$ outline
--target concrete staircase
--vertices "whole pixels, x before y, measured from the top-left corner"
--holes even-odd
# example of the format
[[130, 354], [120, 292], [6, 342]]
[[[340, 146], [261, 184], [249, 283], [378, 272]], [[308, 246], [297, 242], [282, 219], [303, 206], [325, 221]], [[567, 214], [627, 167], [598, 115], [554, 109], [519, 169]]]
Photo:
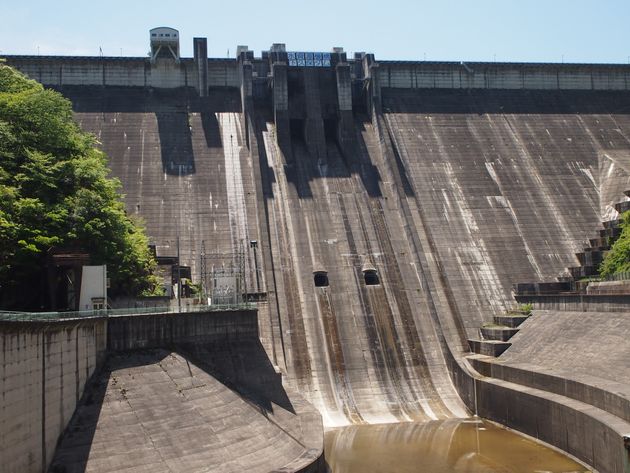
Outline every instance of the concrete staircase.
[[[589, 247], [584, 248], [582, 252], [576, 253], [580, 266], [568, 268], [572, 278], [576, 281], [583, 278], [599, 275], [599, 267], [605, 256], [613, 244], [619, 237], [622, 231], [620, 224], [621, 219], [615, 219], [602, 222], [604, 228], [599, 231], [599, 236], [589, 240]], [[629, 210], [630, 210], [630, 201], [624, 201], [614, 204], [615, 209], [620, 215]], [[630, 190], [626, 190], [624, 194], [630, 198]]]
[[[605, 256], [606, 252], [610, 250], [611, 246], [621, 233], [620, 219], [611, 220], [602, 223], [604, 228], [599, 231], [599, 237], [589, 240], [590, 246], [584, 248], [582, 252], [576, 253], [580, 266], [567, 268], [574, 280], [595, 276], [599, 276], [599, 267]], [[623, 202], [616, 204], [616, 208], [622, 204], [630, 204], [630, 202]]]
[[[589, 240], [589, 246], [576, 254], [580, 266], [566, 268], [571, 276], [558, 277], [557, 281], [529, 283], [519, 283], [514, 285], [514, 291], [518, 301], [519, 297], [530, 296], [569, 294], [585, 293], [589, 281], [580, 281], [586, 278], [597, 278], [599, 274], [599, 268], [607, 253], [622, 233], [621, 218], [602, 222], [603, 228], [599, 230], [598, 236]], [[630, 201], [623, 201], [615, 204], [615, 208], [621, 215], [630, 209]], [[630, 198], [630, 189], [623, 193]]]
[[526, 311], [518, 309], [509, 311], [501, 315], [495, 315], [493, 318], [493, 323], [486, 323], [480, 329], [480, 339], [468, 339], [469, 346], [471, 351], [478, 354], [495, 357], [499, 356], [512, 345], [509, 340], [519, 331], [519, 326], [531, 315]]

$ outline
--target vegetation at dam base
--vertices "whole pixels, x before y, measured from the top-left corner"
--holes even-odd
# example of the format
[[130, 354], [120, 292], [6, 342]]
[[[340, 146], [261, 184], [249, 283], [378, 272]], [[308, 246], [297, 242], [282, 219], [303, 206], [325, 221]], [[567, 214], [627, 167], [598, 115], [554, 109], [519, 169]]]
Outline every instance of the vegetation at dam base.
[[153, 290], [157, 284], [152, 272], [155, 265], [142, 224], [128, 217], [119, 192], [121, 182], [110, 177], [105, 154], [96, 148], [96, 137], [82, 131], [73, 119], [71, 103], [57, 92], [48, 89], [0, 62], [0, 306], [4, 308], [34, 309], [43, 304], [37, 294], [46, 287], [43, 283], [48, 252], [54, 249], [71, 248], [89, 254], [91, 264], [107, 264], [112, 292], [131, 295]]
[[605, 278], [620, 273], [630, 273], [630, 210], [620, 215], [620, 226], [622, 230], [621, 234], [607, 253], [600, 267], [600, 276]]

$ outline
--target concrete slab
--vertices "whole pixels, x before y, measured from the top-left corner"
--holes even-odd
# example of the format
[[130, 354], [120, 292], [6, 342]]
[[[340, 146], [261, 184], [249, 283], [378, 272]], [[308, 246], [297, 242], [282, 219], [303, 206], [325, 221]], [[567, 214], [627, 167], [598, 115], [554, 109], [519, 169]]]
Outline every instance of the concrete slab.
[[[323, 450], [323, 434], [321, 418], [298, 394], [284, 391], [281, 385], [269, 384], [266, 389], [285, 393], [284, 399], [265, 399], [255, 392], [226, 379], [221, 380], [203, 364], [194, 363], [188, 356], [165, 350], [156, 349], [119, 354], [109, 358], [105, 370], [92, 380], [55, 454], [51, 467], [52, 471], [75, 472], [183, 472], [300, 471], [318, 462]], [[253, 352], [245, 348], [241, 352]]]

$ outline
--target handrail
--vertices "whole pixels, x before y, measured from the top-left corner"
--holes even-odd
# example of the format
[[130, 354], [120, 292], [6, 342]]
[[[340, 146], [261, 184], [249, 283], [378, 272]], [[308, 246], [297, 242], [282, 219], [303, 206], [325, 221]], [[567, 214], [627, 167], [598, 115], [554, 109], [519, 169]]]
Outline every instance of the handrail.
[[630, 272], [625, 271], [627, 272], [620, 272], [609, 275], [602, 279], [605, 281], [613, 281], [630, 280]]
[[105, 309], [86, 311], [41, 312], [30, 312], [10, 311], [0, 310], [0, 321], [47, 321], [77, 319], [83, 319], [103, 317], [151, 314], [165, 314], [229, 311], [242, 310], [251, 310], [256, 308], [256, 304], [248, 303], [205, 305], [193, 305], [185, 306], [181, 308], [168, 306], [164, 307], [143, 307], [116, 309]]

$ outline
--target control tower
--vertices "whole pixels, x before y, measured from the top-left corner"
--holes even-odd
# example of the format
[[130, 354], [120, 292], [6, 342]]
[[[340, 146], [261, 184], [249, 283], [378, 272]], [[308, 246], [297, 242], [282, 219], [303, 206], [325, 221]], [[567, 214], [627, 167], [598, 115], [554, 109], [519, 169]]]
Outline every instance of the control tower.
[[173, 59], [178, 63], [180, 59], [179, 38], [179, 33], [176, 29], [168, 27], [157, 27], [150, 30], [151, 62], [155, 62], [156, 59], [163, 58]]

